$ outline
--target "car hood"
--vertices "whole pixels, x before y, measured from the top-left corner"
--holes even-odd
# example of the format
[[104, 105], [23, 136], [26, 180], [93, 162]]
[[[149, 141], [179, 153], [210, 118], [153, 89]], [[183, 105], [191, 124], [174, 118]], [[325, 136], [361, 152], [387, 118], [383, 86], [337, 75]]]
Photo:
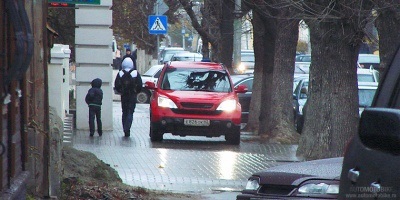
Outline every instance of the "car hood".
[[224, 100], [230, 97], [234, 98], [233, 94], [235, 94], [233, 92], [229, 93], [223, 92], [216, 92], [196, 91], [166, 91], [165, 94], [167, 96], [172, 100], [179, 103], [181, 102], [202, 103], [209, 103], [218, 104]]
[[298, 185], [304, 181], [310, 179], [322, 179], [339, 180], [342, 168], [343, 157], [338, 157], [336, 158], [332, 158], [315, 160], [311, 161], [301, 162], [283, 165], [278, 166], [269, 168], [265, 170], [253, 174], [260, 177], [260, 184], [287, 185]]

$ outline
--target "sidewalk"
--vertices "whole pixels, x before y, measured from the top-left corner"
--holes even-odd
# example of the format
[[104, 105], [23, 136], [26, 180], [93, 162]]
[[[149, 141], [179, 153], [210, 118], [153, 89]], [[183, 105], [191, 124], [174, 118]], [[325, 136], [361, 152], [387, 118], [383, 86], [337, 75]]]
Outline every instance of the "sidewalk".
[[[117, 171], [123, 182], [129, 185], [152, 189], [183, 193], [193, 193], [210, 194], [216, 191], [240, 192], [245, 186], [248, 177], [253, 173], [260, 170], [288, 162], [299, 161], [295, 155], [298, 145], [262, 144], [243, 141], [238, 146], [226, 144], [224, 137], [213, 138], [199, 137], [180, 137], [165, 133], [163, 143], [151, 143], [149, 136], [149, 109], [147, 104], [138, 104], [135, 111], [133, 124], [131, 130], [131, 138], [124, 137], [121, 122], [121, 107], [120, 102], [113, 102], [113, 131], [106, 131], [101, 138], [96, 134], [90, 139], [88, 131], [77, 130], [73, 137], [73, 147], [77, 149], [92, 152], [100, 159], [107, 163]], [[242, 138], [250, 136], [242, 135]]]

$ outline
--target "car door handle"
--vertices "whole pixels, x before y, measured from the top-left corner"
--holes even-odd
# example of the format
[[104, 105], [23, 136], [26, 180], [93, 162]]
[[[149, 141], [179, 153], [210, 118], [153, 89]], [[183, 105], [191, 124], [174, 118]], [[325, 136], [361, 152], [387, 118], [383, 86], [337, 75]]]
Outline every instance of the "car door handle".
[[353, 168], [349, 170], [348, 174], [348, 178], [353, 182], [357, 182], [357, 180], [360, 174], [360, 172], [354, 168]]
[[379, 183], [375, 182], [374, 182], [370, 185], [372, 189], [372, 191], [371, 192], [376, 194], [376, 193], [380, 192], [381, 186]]

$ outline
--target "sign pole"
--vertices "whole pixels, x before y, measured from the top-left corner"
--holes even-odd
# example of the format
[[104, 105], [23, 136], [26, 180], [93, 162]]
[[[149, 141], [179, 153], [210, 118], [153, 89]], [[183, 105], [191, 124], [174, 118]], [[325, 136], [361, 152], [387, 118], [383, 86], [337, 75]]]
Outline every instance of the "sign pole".
[[[160, 60], [159, 49], [160, 43], [159, 38], [159, 34], [157, 34], [157, 49], [156, 47], [157, 53], [157, 62], [159, 65]], [[159, 15], [159, 8], [158, 10], [159, 5], [159, 1], [157, 0], [156, 5], [157, 3], [156, 8], [156, 15]]]

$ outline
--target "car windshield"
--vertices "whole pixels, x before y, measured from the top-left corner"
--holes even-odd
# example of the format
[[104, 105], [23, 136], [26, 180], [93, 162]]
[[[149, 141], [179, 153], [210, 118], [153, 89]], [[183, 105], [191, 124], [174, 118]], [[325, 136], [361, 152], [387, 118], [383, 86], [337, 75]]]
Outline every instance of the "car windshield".
[[157, 66], [154, 66], [152, 67], [141, 76], [147, 76], [151, 77], [158, 72], [161, 68]]
[[187, 52], [189, 51], [179, 50], [167, 50], [169, 51], [165, 51], [162, 55], [162, 59], [163, 57], [164, 61], [170, 61], [171, 57], [175, 54], [178, 53]]
[[376, 90], [377, 89], [360, 89], [358, 90], [359, 98], [359, 106], [362, 107], [367, 107], [371, 106]]
[[167, 51], [169, 52], [165, 53], [163, 61], [170, 61], [170, 60], [172, 57], [176, 52]]
[[210, 70], [204, 69], [182, 68], [177, 69], [175, 68], [168, 68], [165, 73], [162, 83], [161, 88], [165, 90], [191, 91], [198, 91], [223, 92], [231, 92], [231, 86], [228, 74], [224, 71]]

